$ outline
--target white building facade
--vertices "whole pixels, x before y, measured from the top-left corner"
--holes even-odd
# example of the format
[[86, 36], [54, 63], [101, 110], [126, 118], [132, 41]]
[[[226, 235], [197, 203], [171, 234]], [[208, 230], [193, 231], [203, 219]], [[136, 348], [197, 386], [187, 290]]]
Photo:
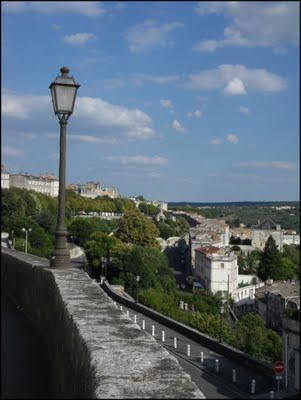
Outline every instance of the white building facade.
[[23, 189], [31, 190], [53, 197], [57, 197], [59, 190], [59, 180], [51, 175], [44, 175], [37, 177], [29, 175], [21, 174], [10, 174], [10, 187], [17, 187]]
[[9, 189], [10, 185], [10, 177], [9, 173], [5, 171], [1, 171], [1, 189]]
[[194, 278], [200, 282], [202, 287], [213, 293], [221, 292], [225, 293], [234, 294], [237, 289], [238, 272], [237, 255], [228, 248], [219, 248], [215, 246], [199, 247], [195, 251], [195, 265]]

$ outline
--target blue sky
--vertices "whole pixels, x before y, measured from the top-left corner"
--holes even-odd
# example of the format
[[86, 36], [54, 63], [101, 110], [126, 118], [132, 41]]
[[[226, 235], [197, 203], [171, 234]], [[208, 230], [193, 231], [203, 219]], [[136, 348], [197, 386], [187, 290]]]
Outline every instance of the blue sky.
[[68, 123], [67, 182], [72, 183], [98, 180], [104, 186], [116, 186], [124, 196], [142, 194], [147, 198], [171, 201], [225, 201], [298, 200], [299, 193], [299, 3], [293, 2], [26, 2], [2, 2], [2, 161], [9, 171], [38, 174], [45, 172], [58, 173], [59, 126], [52, 109], [49, 85], [65, 64], [80, 85], [74, 113]]

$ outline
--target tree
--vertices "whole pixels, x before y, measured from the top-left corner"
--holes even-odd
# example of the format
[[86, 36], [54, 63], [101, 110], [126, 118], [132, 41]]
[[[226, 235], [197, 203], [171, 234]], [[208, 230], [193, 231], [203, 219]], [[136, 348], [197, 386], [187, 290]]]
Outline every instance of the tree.
[[266, 243], [259, 262], [258, 269], [258, 275], [260, 279], [264, 281], [268, 279], [272, 279], [277, 280], [278, 278], [279, 269], [281, 269], [281, 255], [276, 245], [276, 243], [272, 236], [269, 237]]
[[144, 202], [141, 202], [138, 207], [140, 211], [144, 214], [148, 216], [152, 216], [153, 217], [158, 214], [159, 210], [159, 208], [151, 204], [148, 204]]
[[116, 234], [116, 236], [126, 243], [130, 243], [138, 245], [159, 248], [159, 244], [156, 239], [159, 235], [159, 232], [152, 220], [146, 217], [138, 211], [134, 210], [126, 213], [120, 221], [119, 229]]
[[176, 289], [175, 281], [172, 272], [169, 268], [166, 256], [158, 250], [154, 248], [138, 246], [134, 246], [129, 253], [125, 255], [124, 262], [124, 276], [125, 286], [130, 290], [135, 284], [135, 275], [139, 275], [140, 279], [139, 288], [143, 288], [147, 289], [152, 288], [161, 288], [169, 292], [177, 290]]

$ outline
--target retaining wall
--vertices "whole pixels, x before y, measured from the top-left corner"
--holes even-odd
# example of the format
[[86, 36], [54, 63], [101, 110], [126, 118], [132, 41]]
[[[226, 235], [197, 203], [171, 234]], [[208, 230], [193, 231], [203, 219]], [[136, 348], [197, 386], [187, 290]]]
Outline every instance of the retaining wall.
[[48, 348], [52, 367], [52, 384], [56, 398], [204, 398], [202, 393], [183, 370], [176, 359], [172, 356], [148, 334], [116, 308], [108, 296], [84, 271], [73, 268], [67, 269], [50, 269], [48, 260], [7, 249], [2, 249], [1, 260], [2, 289], [14, 300], [41, 331]]
[[140, 312], [160, 323], [165, 325], [170, 328], [175, 330], [193, 340], [226, 357], [231, 358], [242, 364], [243, 366], [248, 367], [270, 378], [274, 378], [274, 373], [269, 366], [253, 358], [247, 354], [233, 347], [223, 343], [220, 343], [213, 338], [199, 331], [181, 323], [141, 304], [129, 300], [114, 292], [110, 285], [105, 281], [102, 285], [103, 289], [115, 300]]

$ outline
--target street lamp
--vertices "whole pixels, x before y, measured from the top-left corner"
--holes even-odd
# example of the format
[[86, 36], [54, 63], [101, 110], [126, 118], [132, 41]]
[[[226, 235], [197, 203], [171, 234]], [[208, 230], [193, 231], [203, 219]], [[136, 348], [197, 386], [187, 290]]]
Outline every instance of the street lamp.
[[112, 261], [112, 258], [110, 257], [101, 257], [102, 264], [102, 268], [104, 273], [105, 281], [107, 278], [107, 267], [108, 263]]
[[77, 84], [73, 77], [68, 75], [70, 70], [66, 67], [62, 67], [60, 70], [61, 74], [51, 83], [49, 87], [51, 91], [52, 101], [55, 113], [58, 117], [60, 125], [60, 148], [59, 171], [59, 187], [57, 223], [55, 235], [55, 244], [51, 259], [50, 266], [54, 268], [66, 268], [71, 266], [70, 257], [70, 252], [67, 246], [67, 235], [68, 233], [64, 223], [65, 211], [65, 186], [66, 164], [66, 130], [69, 117], [73, 112], [77, 91], [80, 85]]
[[27, 229], [26, 228], [22, 228], [22, 231], [25, 232], [25, 254], [27, 254], [27, 250], [28, 236], [28, 232], [31, 232], [32, 230], [31, 228]]
[[222, 341], [222, 316], [224, 312], [224, 308], [223, 303], [220, 307], [220, 328], [219, 343], [223, 342]]
[[137, 288], [136, 289], [136, 301], [138, 304], [138, 285], [140, 280], [140, 276], [138, 275], [136, 275]]

